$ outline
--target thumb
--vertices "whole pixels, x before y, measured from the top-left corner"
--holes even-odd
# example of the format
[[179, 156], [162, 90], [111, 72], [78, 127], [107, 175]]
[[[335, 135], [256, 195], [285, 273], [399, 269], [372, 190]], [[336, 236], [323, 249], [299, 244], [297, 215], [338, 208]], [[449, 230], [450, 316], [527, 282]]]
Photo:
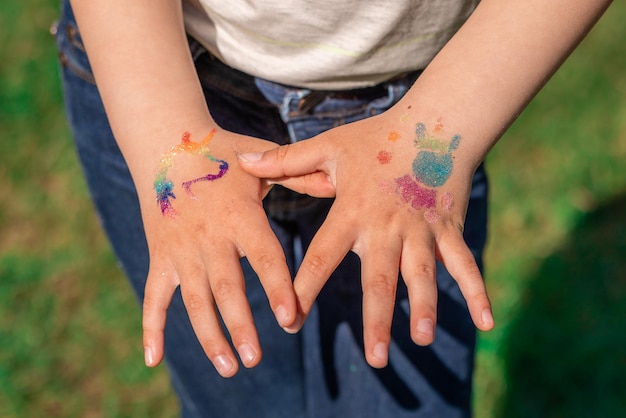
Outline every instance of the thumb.
[[310, 139], [292, 144], [283, 145], [261, 153], [243, 153], [238, 155], [238, 159], [242, 169], [255, 176], [261, 178], [265, 178], [278, 179], [286, 177], [297, 177], [321, 171], [331, 174], [328, 169], [328, 162], [324, 151], [320, 142], [314, 139]]

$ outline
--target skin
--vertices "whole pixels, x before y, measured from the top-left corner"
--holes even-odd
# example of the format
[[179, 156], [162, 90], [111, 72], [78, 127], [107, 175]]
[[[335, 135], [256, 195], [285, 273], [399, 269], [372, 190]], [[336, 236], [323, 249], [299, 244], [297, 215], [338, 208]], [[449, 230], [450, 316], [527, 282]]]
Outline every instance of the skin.
[[[411, 334], [417, 345], [433, 342], [436, 316], [435, 258], [442, 261], [459, 284], [477, 328], [487, 331], [494, 326], [490, 305], [480, 272], [461, 236], [472, 174], [492, 146], [610, 4], [608, 0], [589, 2], [567, 0], [514, 2], [499, 0], [484, 0], [466, 24], [440, 52], [405, 97], [398, 104], [380, 116], [334, 129], [311, 140], [280, 148], [268, 142], [227, 132], [216, 126], [208, 112], [187, 45], [179, 0], [72, 0], [72, 4], [115, 137], [130, 168], [138, 193], [151, 257], [143, 310], [143, 342], [147, 366], [155, 366], [163, 359], [163, 333], [167, 308], [175, 288], [179, 285], [198, 340], [220, 374], [228, 378], [237, 372], [236, 356], [218, 324], [218, 311], [224, 320], [243, 365], [252, 368], [261, 360], [261, 350], [245, 295], [239, 257], [246, 255], [260, 278], [279, 324], [291, 332], [299, 330], [323, 284], [346, 252], [352, 250], [360, 256], [363, 266], [365, 356], [372, 367], [385, 366], [398, 268], [407, 282], [411, 308]], [[458, 133], [464, 138], [454, 154], [454, 170], [438, 194], [452, 193], [455, 203], [451, 211], [441, 211], [439, 220], [432, 224], [414, 211], [389, 199], [379, 199], [380, 182], [409, 174], [416, 152], [413, 143], [415, 125], [421, 121], [428, 128], [443, 124], [442, 139]], [[336, 196], [331, 212], [310, 246], [293, 285], [279, 244], [269, 226], [260, 202], [273, 182], [316, 196]], [[152, 185], [158, 158], [178, 142], [184, 130], [201, 139], [213, 129], [217, 129], [211, 144], [211, 154], [230, 163], [228, 173], [217, 181], [193, 188], [198, 201], [180, 196], [173, 202], [179, 217], [165, 220], [156, 202]], [[176, 184], [215, 171], [215, 164], [198, 157], [169, 171], [167, 176]], [[375, 157], [383, 146], [394, 155], [389, 164], [381, 165]], [[396, 142], [386, 139], [392, 131], [400, 134]], [[390, 228], [380, 229], [381, 221]]]

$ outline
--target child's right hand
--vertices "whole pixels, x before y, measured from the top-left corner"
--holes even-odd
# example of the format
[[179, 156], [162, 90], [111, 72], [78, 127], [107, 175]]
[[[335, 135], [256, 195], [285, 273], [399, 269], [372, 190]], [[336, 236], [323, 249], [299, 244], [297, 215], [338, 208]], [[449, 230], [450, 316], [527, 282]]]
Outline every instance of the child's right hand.
[[167, 310], [176, 287], [180, 285], [183, 300], [196, 335], [206, 354], [223, 377], [231, 377], [238, 371], [238, 362], [222, 329], [219, 318], [221, 316], [244, 366], [253, 368], [261, 359], [261, 350], [249, 305], [246, 298], [244, 280], [238, 258], [246, 257], [258, 275], [280, 326], [288, 328], [296, 319], [296, 298], [282, 248], [270, 227], [261, 202], [268, 189], [259, 179], [243, 171], [236, 162], [236, 153], [265, 150], [277, 146], [271, 143], [218, 130], [213, 133], [196, 131], [183, 141], [179, 138], [172, 140], [172, 149], [163, 149], [163, 155], [154, 162], [153, 181], [155, 189], [151, 188], [148, 179], [138, 182], [144, 225], [150, 253], [150, 269], [145, 290], [143, 309], [143, 339], [147, 366], [156, 366], [163, 359], [163, 335]]

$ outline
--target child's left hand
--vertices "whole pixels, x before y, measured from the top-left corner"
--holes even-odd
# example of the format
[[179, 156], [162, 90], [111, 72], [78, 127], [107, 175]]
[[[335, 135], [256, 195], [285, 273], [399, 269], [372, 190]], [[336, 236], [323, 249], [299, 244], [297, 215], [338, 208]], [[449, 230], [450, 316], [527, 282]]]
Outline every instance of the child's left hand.
[[312, 196], [336, 198], [326, 220], [312, 241], [296, 277], [294, 285], [300, 303], [302, 320], [294, 324], [293, 331], [297, 331], [310, 311], [315, 299], [333, 271], [351, 249], [362, 260], [363, 314], [365, 352], [368, 363], [374, 367], [386, 366], [395, 296], [399, 270], [407, 285], [411, 309], [411, 334], [415, 344], [426, 345], [432, 343], [436, 319], [437, 291], [435, 273], [435, 259], [440, 260], [454, 277], [466, 299], [474, 323], [481, 331], [493, 328], [491, 308], [482, 277], [472, 254], [463, 239], [463, 228], [473, 173], [480, 161], [473, 161], [476, 153], [466, 152], [470, 144], [456, 132], [446, 129], [439, 119], [407, 115], [393, 108], [384, 114], [333, 129], [311, 139], [273, 149], [262, 154], [244, 154], [239, 156], [240, 167], [256, 176]]

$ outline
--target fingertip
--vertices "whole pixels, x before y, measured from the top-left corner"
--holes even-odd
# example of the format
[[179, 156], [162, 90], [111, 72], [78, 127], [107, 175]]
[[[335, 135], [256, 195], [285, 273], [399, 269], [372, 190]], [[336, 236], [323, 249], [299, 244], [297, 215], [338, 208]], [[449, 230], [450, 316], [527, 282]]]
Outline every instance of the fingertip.
[[304, 317], [302, 314], [298, 313], [295, 316], [295, 320], [293, 321], [294, 322], [282, 327], [284, 331], [290, 334], [295, 334], [299, 332], [304, 322]]
[[151, 347], [144, 347], [144, 361], [147, 367], [153, 367], [154, 365], [154, 355], [153, 351]]
[[261, 360], [261, 356], [258, 350], [250, 343], [244, 342], [237, 347], [237, 351], [244, 367], [249, 368], [255, 367]]
[[435, 328], [434, 321], [430, 318], [423, 318], [418, 321], [413, 334], [413, 339], [416, 344], [422, 346], [426, 346], [430, 344], [434, 341], [435, 332]]
[[146, 366], [152, 368], [158, 366], [161, 362], [163, 358], [163, 354], [162, 345], [160, 348], [157, 343], [151, 342], [144, 342], [144, 361]]
[[156, 360], [154, 350], [149, 346], [145, 347], [144, 348], [144, 357], [145, 365], [148, 367], [155, 367], [158, 363]]
[[388, 363], [388, 346], [383, 342], [377, 342], [374, 346], [367, 360], [369, 365], [375, 368], [384, 368]]
[[289, 313], [287, 309], [284, 305], [279, 305], [275, 310], [274, 314], [276, 319], [278, 323], [281, 327], [285, 327], [290, 325], [292, 321], [291, 315]]
[[296, 308], [290, 310], [285, 307], [285, 305], [279, 305], [275, 310], [275, 316], [278, 323], [284, 330], [290, 333], [297, 333], [300, 329], [304, 321], [303, 319], [304, 317], [302, 313], [298, 312]]
[[481, 313], [481, 325], [479, 328], [483, 331], [489, 331], [494, 328], [495, 324], [495, 323], [492, 312], [490, 308], [485, 308]]
[[143, 334], [144, 360], [147, 367], [154, 367], [160, 364], [163, 356], [163, 331], [164, 319], [159, 318], [155, 321], [149, 315], [144, 313], [143, 320]]
[[225, 378], [229, 378], [233, 376], [237, 373], [238, 369], [237, 363], [231, 358], [227, 355], [218, 355], [211, 360], [215, 368], [220, 375]]
[[242, 154], [237, 154], [239, 161], [249, 166], [253, 165], [257, 162], [260, 161], [263, 155], [262, 153], [240, 153]]

